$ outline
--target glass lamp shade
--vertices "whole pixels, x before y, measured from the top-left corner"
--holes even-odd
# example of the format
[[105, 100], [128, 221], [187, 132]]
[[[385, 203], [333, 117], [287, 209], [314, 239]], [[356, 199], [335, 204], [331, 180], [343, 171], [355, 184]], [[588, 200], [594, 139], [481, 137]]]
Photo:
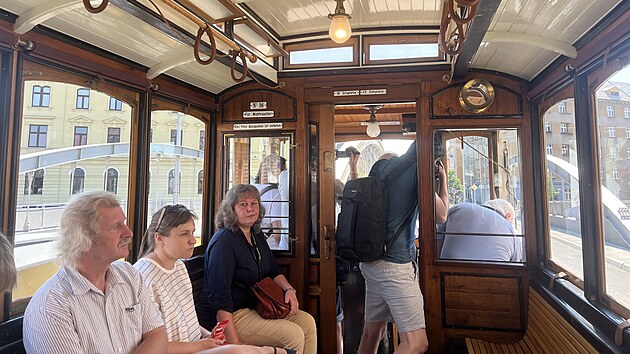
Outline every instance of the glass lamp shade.
[[375, 138], [375, 137], [379, 136], [380, 132], [380, 128], [377, 122], [375, 121], [370, 121], [367, 126], [366, 133], [369, 137]]
[[329, 35], [332, 40], [337, 43], [343, 43], [347, 41], [350, 37], [352, 32], [351, 29], [350, 24], [348, 20], [348, 16], [344, 14], [337, 14], [332, 16], [332, 19], [329, 30]]

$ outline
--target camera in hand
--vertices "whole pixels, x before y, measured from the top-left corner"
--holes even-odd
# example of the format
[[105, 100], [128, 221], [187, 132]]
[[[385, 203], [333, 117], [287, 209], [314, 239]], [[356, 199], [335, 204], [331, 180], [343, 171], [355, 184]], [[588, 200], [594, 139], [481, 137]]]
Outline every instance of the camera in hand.
[[348, 158], [352, 156], [352, 154], [360, 155], [359, 151], [355, 148], [353, 147], [349, 147], [344, 150], [335, 150], [336, 156], [336, 158]]

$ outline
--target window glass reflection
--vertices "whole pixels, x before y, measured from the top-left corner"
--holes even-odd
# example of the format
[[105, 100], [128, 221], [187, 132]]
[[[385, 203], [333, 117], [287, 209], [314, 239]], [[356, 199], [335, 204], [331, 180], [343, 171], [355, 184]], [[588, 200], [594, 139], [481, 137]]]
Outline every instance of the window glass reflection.
[[[24, 80], [19, 159], [20, 159], [19, 181], [15, 219], [15, 256], [18, 273], [18, 283], [12, 294], [14, 302], [31, 296], [57, 269], [54, 248], [60, 217], [67, 203], [73, 195], [84, 191], [107, 190], [118, 195], [123, 209], [126, 209], [129, 168], [129, 149], [132, 109], [126, 102], [119, 101], [122, 109], [118, 111], [109, 111], [111, 95], [105, 93], [62, 82], [39, 80]], [[108, 130], [116, 131], [117, 139], [113, 142], [108, 135]], [[48, 72], [39, 68], [44, 77]]]
[[191, 115], [181, 112], [166, 110], [156, 110], [151, 113], [151, 141], [150, 145], [151, 153], [149, 165], [150, 173], [149, 196], [148, 201], [147, 226], [152, 215], [165, 205], [182, 204], [192, 211], [199, 217], [195, 235], [197, 245], [201, 245], [201, 232], [206, 222], [202, 217], [203, 207], [202, 195], [199, 188], [203, 181], [203, 175], [202, 171], [204, 162], [204, 151], [199, 149], [199, 142], [193, 137], [200, 137], [200, 132], [205, 131], [205, 123]]
[[603, 219], [604, 245], [605, 293], [626, 308], [630, 310], [630, 269], [626, 266], [630, 258], [630, 120], [626, 112], [630, 103], [630, 93], [627, 89], [630, 85], [630, 65], [605, 80], [595, 93], [596, 101], [596, 119], [598, 131], [600, 177]]
[[290, 178], [291, 145], [292, 135], [288, 134], [279, 134], [275, 136], [249, 136], [245, 137], [226, 135], [225, 142], [227, 177], [226, 190], [237, 184], [250, 184], [255, 185], [261, 194], [261, 203], [265, 210], [265, 216], [262, 221], [261, 228], [266, 237], [271, 250], [291, 251], [292, 247], [290, 243], [292, 233], [291, 216], [292, 209]]
[[[435, 132], [434, 144], [435, 160], [442, 163], [446, 172], [449, 200], [449, 209], [446, 222], [437, 226], [437, 248], [436, 253], [440, 259], [492, 262], [508, 262], [521, 264], [525, 257], [521, 204], [521, 178], [522, 178], [519, 137], [517, 129], [489, 129], [485, 130], [456, 131], [444, 130]], [[440, 182], [436, 173], [436, 192]]]

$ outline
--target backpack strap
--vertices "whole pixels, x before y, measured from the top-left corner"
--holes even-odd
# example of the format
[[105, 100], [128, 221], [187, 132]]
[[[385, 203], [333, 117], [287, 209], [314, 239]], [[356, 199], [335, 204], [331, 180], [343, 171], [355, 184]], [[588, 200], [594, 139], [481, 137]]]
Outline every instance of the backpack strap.
[[270, 184], [270, 185], [264, 188], [260, 191], [260, 195], [261, 197], [266, 193], [271, 190], [276, 189], [278, 189], [278, 186], [274, 184]]
[[385, 253], [389, 247], [391, 247], [398, 238], [402, 232], [402, 231], [406, 225], [410, 222], [412, 217], [415, 213], [412, 211], [398, 228], [391, 239], [385, 244], [385, 251], [384, 249]]

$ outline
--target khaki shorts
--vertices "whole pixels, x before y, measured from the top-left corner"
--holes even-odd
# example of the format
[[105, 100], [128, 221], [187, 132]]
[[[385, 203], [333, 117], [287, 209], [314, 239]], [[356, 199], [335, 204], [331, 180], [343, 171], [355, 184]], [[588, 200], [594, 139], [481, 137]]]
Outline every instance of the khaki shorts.
[[423, 298], [417, 278], [417, 270], [415, 264], [411, 262], [403, 264], [389, 262], [382, 260], [371, 262], [360, 263], [360, 268], [366, 284], [365, 317], [365, 322], [395, 322], [400, 333], [415, 331], [426, 327], [423, 306]]

